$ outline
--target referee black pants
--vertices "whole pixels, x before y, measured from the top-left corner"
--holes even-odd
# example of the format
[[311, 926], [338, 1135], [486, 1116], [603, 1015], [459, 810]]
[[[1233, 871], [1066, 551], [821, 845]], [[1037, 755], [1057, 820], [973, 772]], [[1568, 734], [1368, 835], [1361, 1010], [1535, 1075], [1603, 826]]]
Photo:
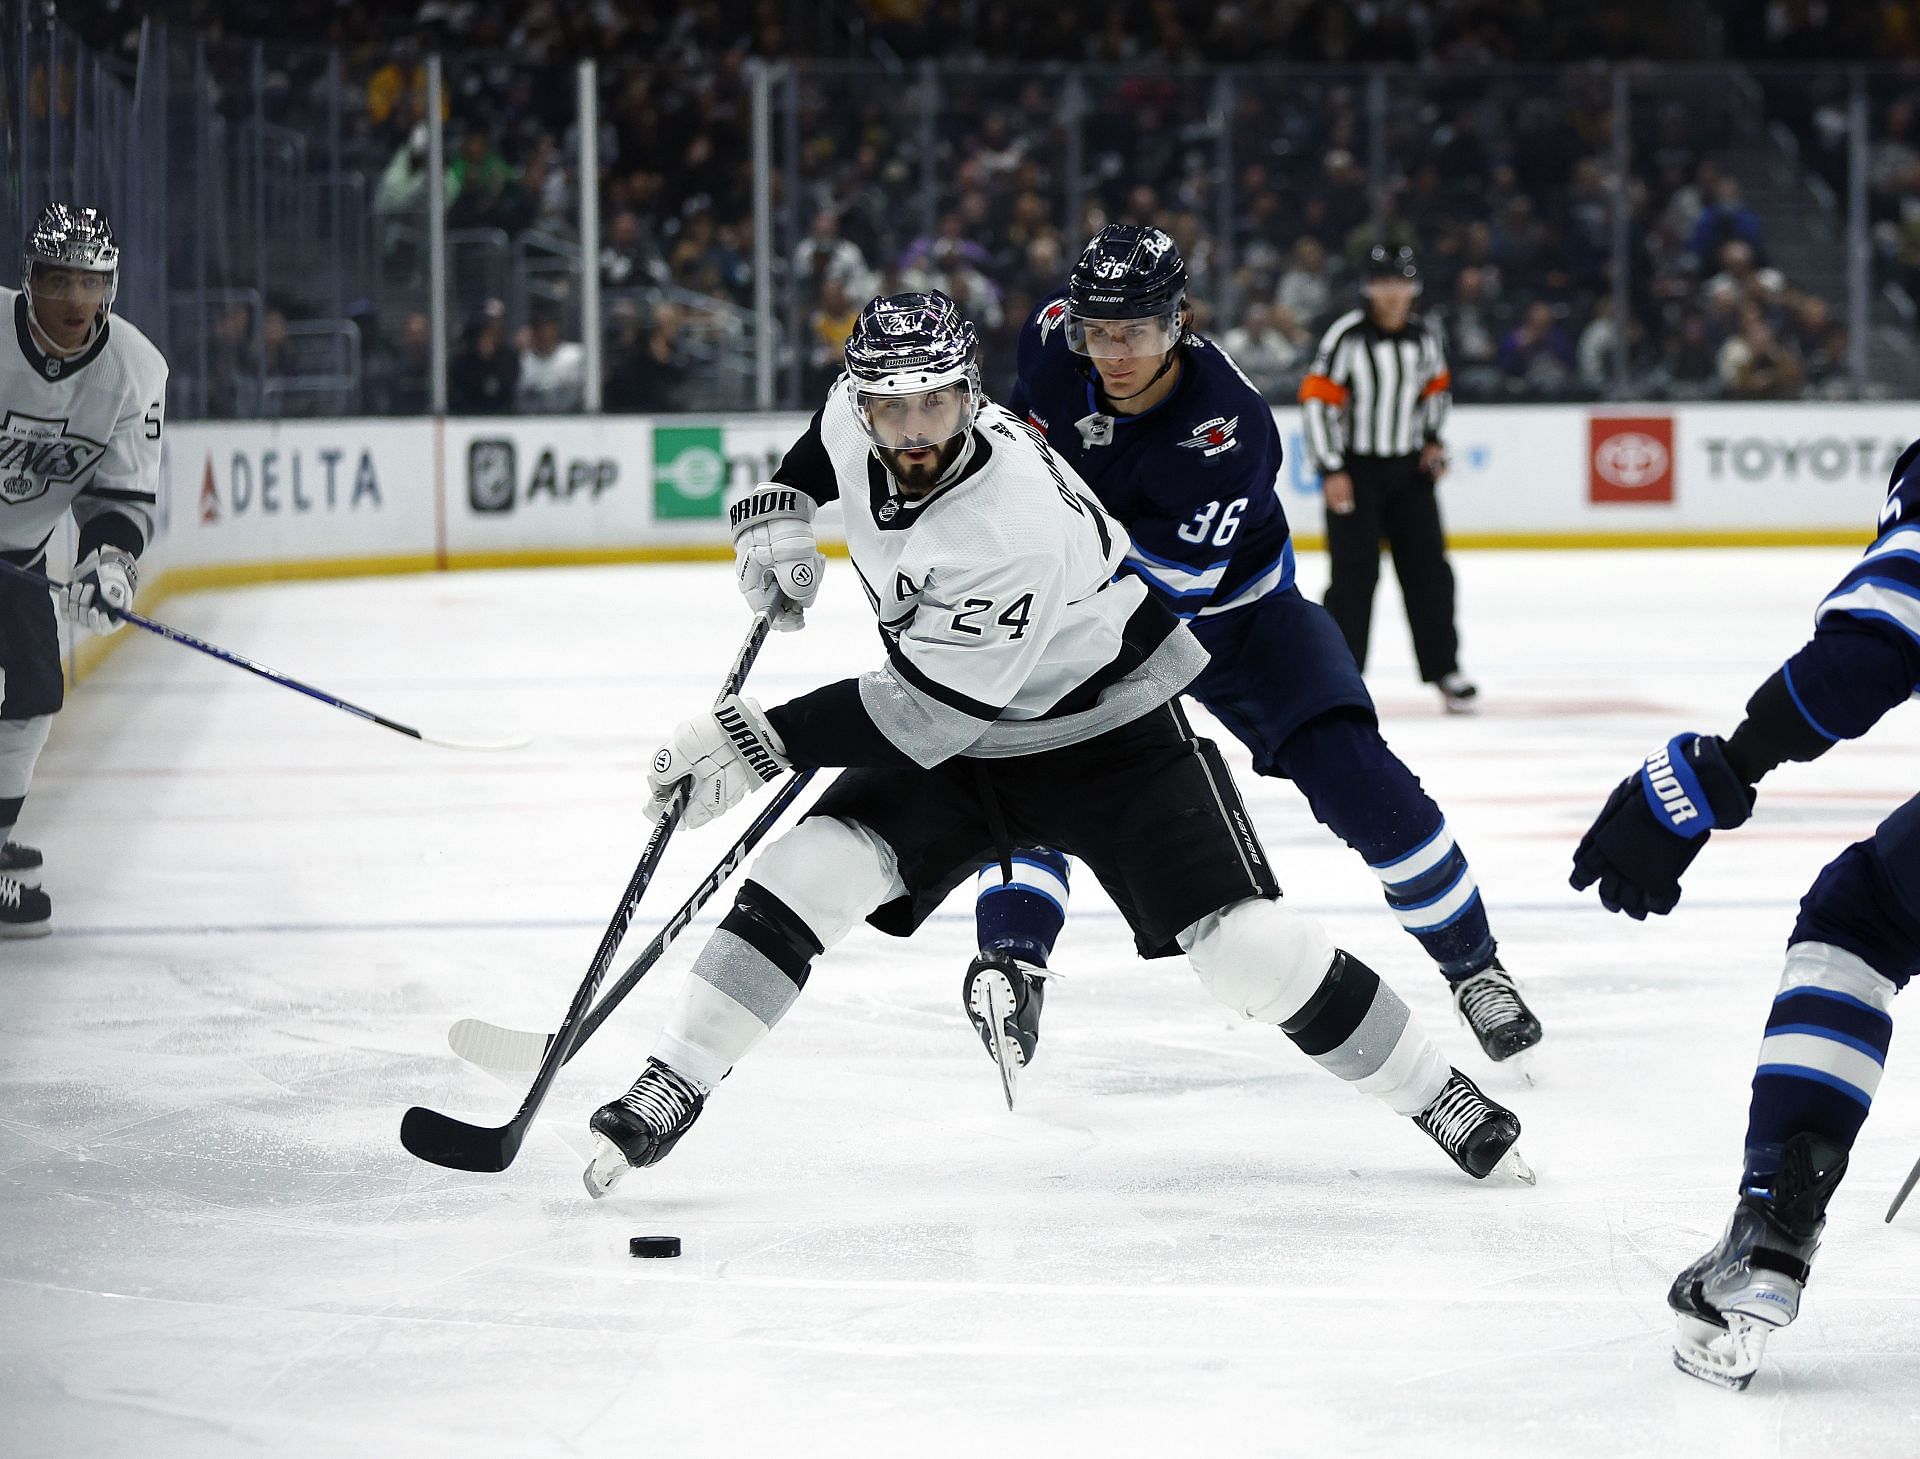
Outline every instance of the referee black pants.
[[1365, 669], [1383, 537], [1390, 550], [1404, 599], [1421, 680], [1434, 683], [1458, 670], [1454, 577], [1448, 560], [1435, 486], [1414, 455], [1404, 457], [1351, 459], [1348, 468], [1353, 484], [1354, 507], [1352, 513], [1325, 515], [1332, 578], [1323, 604], [1339, 626], [1357, 663]]

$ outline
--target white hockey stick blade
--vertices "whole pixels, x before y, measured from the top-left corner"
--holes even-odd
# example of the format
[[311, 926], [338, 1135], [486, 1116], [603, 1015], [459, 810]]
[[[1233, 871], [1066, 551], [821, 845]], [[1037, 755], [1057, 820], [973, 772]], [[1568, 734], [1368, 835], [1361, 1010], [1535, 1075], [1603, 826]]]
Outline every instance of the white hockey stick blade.
[[1725, 1330], [1692, 1315], [1677, 1314], [1673, 1356], [1674, 1364], [1681, 1372], [1707, 1383], [1733, 1391], [1745, 1391], [1761, 1362], [1770, 1326], [1738, 1313], [1728, 1313]]
[[531, 1073], [539, 1069], [551, 1038], [550, 1034], [510, 1029], [478, 1019], [467, 1018], [455, 1022], [448, 1031], [447, 1042], [454, 1053], [468, 1062], [495, 1072]]
[[1887, 1211], [1884, 1219], [1885, 1223], [1891, 1223], [1897, 1213], [1920, 1181], [1920, 1161], [1917, 1161], [1894, 1197]]
[[1516, 1145], [1510, 1148], [1494, 1168], [1494, 1173], [1503, 1173], [1530, 1187], [1538, 1184], [1535, 1172], [1520, 1154]]
[[439, 747], [462, 752], [504, 752], [528, 748], [533, 742], [531, 736], [523, 736], [495, 739], [464, 739], [448, 737], [420, 732], [419, 737], [422, 742]]

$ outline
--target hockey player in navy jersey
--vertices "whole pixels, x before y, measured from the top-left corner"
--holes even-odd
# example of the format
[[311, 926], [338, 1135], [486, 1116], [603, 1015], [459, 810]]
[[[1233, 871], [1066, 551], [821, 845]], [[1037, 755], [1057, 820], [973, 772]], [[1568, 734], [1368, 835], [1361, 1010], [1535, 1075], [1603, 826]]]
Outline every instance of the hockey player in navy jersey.
[[[1758, 1367], [1768, 1332], [1794, 1320], [1835, 1189], [1877, 1089], [1890, 1043], [1892, 998], [1920, 969], [1920, 798], [1918, 794], [1824, 868], [1800, 904], [1754, 1073], [1738, 1203], [1720, 1243], [1677, 1276], [1667, 1297], [1677, 1319], [1675, 1362], [1684, 1372], [1725, 1387], [1745, 1388]], [[1575, 853], [1572, 883], [1579, 890], [1597, 883], [1603, 905], [1637, 919], [1672, 911], [1681, 896], [1679, 878], [1715, 831], [1731, 830], [1750, 818], [1759, 779], [1784, 762], [1816, 759], [1839, 741], [1861, 737], [1891, 708], [1920, 692], [1920, 440], [1899, 457], [1873, 545], [1816, 610], [1815, 635], [1755, 692], [1732, 736], [1677, 735], [1618, 786]]]
[[[1216, 342], [1191, 330], [1186, 268], [1172, 237], [1157, 228], [1115, 224], [1095, 235], [1075, 264], [1067, 289], [1041, 306], [1022, 332], [1011, 409], [1044, 433], [1134, 538], [1124, 567], [1189, 624], [1212, 660], [1188, 690], [1248, 747], [1256, 772], [1293, 780], [1318, 818], [1364, 858], [1383, 884], [1387, 903], [1452, 985], [1456, 1006], [1491, 1060], [1502, 1061], [1538, 1043], [1543, 1030], [1501, 964], [1475, 878], [1436, 804], [1381, 737], [1373, 703], [1343, 636], [1330, 615], [1296, 588], [1293, 544], [1276, 487], [1283, 448], [1269, 405]], [[1056, 850], [1029, 848], [1017, 856], [1010, 881], [992, 867], [980, 877], [977, 912], [980, 955], [968, 971], [963, 998], [990, 1054], [1022, 1066], [1034, 1053], [1048, 957], [1064, 922], [1068, 864]]]

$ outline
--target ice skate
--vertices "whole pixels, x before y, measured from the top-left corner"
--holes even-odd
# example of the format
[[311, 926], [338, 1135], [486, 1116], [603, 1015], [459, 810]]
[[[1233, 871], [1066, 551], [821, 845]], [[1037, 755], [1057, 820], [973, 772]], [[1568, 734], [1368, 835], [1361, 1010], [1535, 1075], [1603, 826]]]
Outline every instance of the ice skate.
[[1413, 1117], [1416, 1125], [1433, 1139], [1465, 1173], [1482, 1180], [1498, 1169], [1529, 1185], [1535, 1184], [1535, 1175], [1516, 1149], [1521, 1123], [1513, 1112], [1486, 1098], [1472, 1080], [1454, 1068], [1445, 1086], [1424, 1111]]
[[605, 1196], [629, 1170], [654, 1165], [668, 1153], [693, 1124], [703, 1108], [708, 1089], [652, 1058], [626, 1095], [597, 1109], [589, 1124], [596, 1137], [596, 1152], [582, 1176], [587, 1190], [595, 1200]]
[[43, 860], [42, 853], [37, 849], [10, 841], [0, 844], [0, 877], [12, 877], [28, 888], [39, 887]]
[[1437, 686], [1441, 693], [1445, 712], [1452, 715], [1470, 715], [1479, 712], [1478, 686], [1456, 670], [1439, 680]]
[[51, 899], [42, 891], [24, 884], [16, 876], [0, 875], [0, 938], [24, 939], [47, 935], [51, 929]]
[[1846, 1168], [1847, 1154], [1820, 1136], [1802, 1133], [1789, 1141], [1782, 1154], [1782, 1169], [1771, 1194], [1744, 1193], [1719, 1244], [1676, 1276], [1667, 1298], [1676, 1316], [1674, 1363], [1681, 1371], [1706, 1382], [1734, 1390], [1745, 1390], [1759, 1367], [1769, 1333], [1794, 1321], [1824, 1225], [1825, 1206]]
[[1037, 1050], [1038, 1025], [1044, 999], [1046, 970], [1008, 955], [983, 953], [970, 964], [963, 985], [963, 1000], [974, 1025], [999, 1070], [1008, 1110], [1015, 1107], [1018, 1072], [1032, 1060]]
[[[1497, 959], [1486, 969], [1452, 986], [1457, 1013], [1474, 1035], [1488, 1058], [1497, 1064], [1512, 1060], [1538, 1045], [1543, 1035], [1542, 1025], [1520, 995], [1512, 977]], [[1514, 1066], [1532, 1083], [1525, 1059]]]

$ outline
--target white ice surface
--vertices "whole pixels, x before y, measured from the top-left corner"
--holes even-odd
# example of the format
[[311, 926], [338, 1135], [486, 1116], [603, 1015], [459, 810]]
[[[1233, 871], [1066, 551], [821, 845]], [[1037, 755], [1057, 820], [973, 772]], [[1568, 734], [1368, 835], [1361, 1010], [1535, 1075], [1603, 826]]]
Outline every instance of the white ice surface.
[[[456, 1062], [442, 1036], [459, 1015], [551, 1027], [583, 972], [640, 848], [643, 761], [674, 720], [708, 701], [745, 625], [726, 569], [713, 565], [413, 577], [208, 593], [166, 605], [177, 624], [396, 717], [450, 734], [532, 733], [528, 750], [468, 756], [420, 746], [137, 632], [59, 720], [19, 834], [44, 848], [59, 930], [39, 943], [0, 943], [0, 1446], [5, 1456], [446, 1455], [1065, 1455], [1890, 1456], [1920, 1453], [1920, 1205], [1889, 1228], [1880, 1215], [1920, 1147], [1920, 1082], [1900, 1042], [1833, 1215], [1804, 1309], [1745, 1396], [1714, 1392], [1670, 1368], [1665, 1285], [1718, 1234], [1734, 1196], [1751, 1063], [1797, 901], [1820, 867], [1920, 784], [1920, 709], [1897, 710], [1871, 739], [1768, 779], [1755, 823], [1706, 849], [1675, 917], [1644, 926], [1609, 916], [1565, 885], [1570, 849], [1617, 779], [1677, 729], [1731, 729], [1748, 692], [1806, 637], [1812, 609], [1852, 552], [1462, 554], [1462, 623], [1487, 713], [1449, 720], [1412, 677], [1396, 598], [1383, 588], [1373, 680], [1390, 738], [1439, 799], [1474, 863], [1506, 954], [1547, 1023], [1533, 1090], [1484, 1064], [1369, 874], [1279, 781], [1242, 781], [1290, 894], [1393, 982], [1451, 1054], [1521, 1112], [1538, 1188], [1471, 1184], [1406, 1124], [1322, 1074], [1272, 1029], [1233, 1021], [1178, 961], [1142, 964], [1089, 876], [1080, 876], [1040, 1055], [1013, 1116], [957, 1001], [972, 928], [963, 895], [910, 944], [857, 930], [667, 1162], [593, 1205], [579, 1186], [587, 1115], [637, 1071], [700, 927], [571, 1066], [512, 1170], [489, 1178], [424, 1166], [395, 1137], [409, 1103], [501, 1122], [525, 1089]], [[811, 629], [771, 641], [750, 690], [771, 701], [872, 664], [878, 640], [846, 565], [834, 563]], [[744, 825], [744, 815], [676, 840], [630, 952]], [[630, 1260], [628, 1236], [679, 1233], [679, 1261]]]

